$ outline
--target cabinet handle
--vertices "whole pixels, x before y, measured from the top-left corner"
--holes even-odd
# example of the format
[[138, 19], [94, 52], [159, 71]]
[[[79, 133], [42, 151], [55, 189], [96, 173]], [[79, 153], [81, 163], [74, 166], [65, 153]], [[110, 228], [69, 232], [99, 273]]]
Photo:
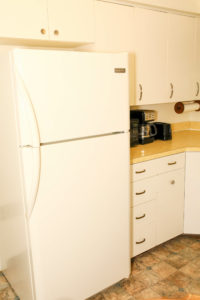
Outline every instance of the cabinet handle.
[[146, 190], [144, 190], [144, 191], [136, 193], [136, 195], [141, 195], [146, 193]]
[[54, 35], [59, 35], [59, 31], [58, 30], [54, 30]]
[[136, 220], [138, 220], [146, 217], [146, 214], [141, 215], [143, 216], [137, 217], [136, 216]]
[[176, 161], [174, 162], [168, 163], [169, 167], [171, 165], [175, 165], [177, 162]]
[[175, 180], [173, 180], [172, 179], [171, 184], [175, 184]]
[[139, 174], [146, 172], [146, 169], [145, 169], [141, 171], [137, 171], [134, 173]]
[[170, 83], [171, 91], [170, 96], [170, 100], [173, 96], [174, 90], [174, 87], [172, 83]]
[[46, 31], [43, 27], [41, 30], [41, 34], [44, 34], [42, 35], [46, 34]]
[[197, 88], [196, 96], [200, 95], [199, 94], [199, 82], [196, 82]]
[[139, 101], [141, 101], [143, 96], [143, 89], [141, 84], [139, 84], [140, 92]]
[[137, 244], [141, 244], [145, 242], [146, 241], [145, 237], [142, 241], [138, 242], [135, 243]]

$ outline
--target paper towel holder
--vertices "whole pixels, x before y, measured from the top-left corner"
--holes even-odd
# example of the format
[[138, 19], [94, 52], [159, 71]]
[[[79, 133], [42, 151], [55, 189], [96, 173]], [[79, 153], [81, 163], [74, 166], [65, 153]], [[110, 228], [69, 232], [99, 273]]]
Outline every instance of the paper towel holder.
[[193, 111], [200, 111], [200, 100], [197, 100], [193, 101], [185, 102], [185, 105], [184, 102], [178, 102], [174, 105], [174, 109], [177, 114], [180, 114], [184, 112], [185, 110], [185, 106], [193, 106], [195, 105], [193, 104], [198, 104], [198, 106], [196, 105], [196, 106]]

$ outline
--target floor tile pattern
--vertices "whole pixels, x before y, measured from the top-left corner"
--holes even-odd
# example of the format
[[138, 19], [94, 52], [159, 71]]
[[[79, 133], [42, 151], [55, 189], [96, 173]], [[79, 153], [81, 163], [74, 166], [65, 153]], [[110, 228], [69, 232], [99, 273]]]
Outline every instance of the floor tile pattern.
[[[200, 295], [200, 237], [182, 235], [136, 257], [132, 261], [132, 270], [129, 278], [121, 281], [90, 298], [87, 300], [141, 300], [157, 298], [182, 298], [190, 294]], [[15, 294], [4, 276], [0, 272], [0, 300], [20, 300]]]
[[14, 292], [10, 286], [8, 282], [2, 273], [0, 273], [0, 300], [19, 300], [19, 299]]
[[88, 299], [89, 300], [141, 300], [157, 298], [182, 298], [190, 294], [200, 295], [200, 236], [193, 236], [181, 235], [134, 258], [132, 261], [132, 269], [130, 277], [121, 281], [115, 285]]

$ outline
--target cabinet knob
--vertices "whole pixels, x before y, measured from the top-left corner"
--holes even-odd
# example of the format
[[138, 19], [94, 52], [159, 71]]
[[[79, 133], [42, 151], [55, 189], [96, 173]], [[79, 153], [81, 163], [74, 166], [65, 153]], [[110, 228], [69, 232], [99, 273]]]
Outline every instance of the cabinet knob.
[[54, 35], [59, 35], [59, 31], [57, 29], [55, 30], [54, 31]]
[[43, 27], [41, 30], [41, 34], [44, 34], [42, 35], [46, 34], [46, 31]]
[[175, 180], [171, 180], [171, 183], [172, 185], [175, 184]]

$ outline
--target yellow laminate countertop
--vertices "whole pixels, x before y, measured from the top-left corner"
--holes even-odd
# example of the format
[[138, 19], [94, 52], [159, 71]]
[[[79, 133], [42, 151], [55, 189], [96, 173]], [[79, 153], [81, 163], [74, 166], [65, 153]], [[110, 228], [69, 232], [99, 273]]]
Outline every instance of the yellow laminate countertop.
[[130, 149], [130, 164], [138, 163], [141, 162], [162, 157], [165, 156], [179, 153], [187, 151], [200, 151], [200, 131], [198, 130], [185, 130], [181, 131], [173, 132], [172, 136], [172, 140], [165, 141], [159, 140], [157, 140], [152, 143], [151, 143], [144, 145], [138, 145]]

